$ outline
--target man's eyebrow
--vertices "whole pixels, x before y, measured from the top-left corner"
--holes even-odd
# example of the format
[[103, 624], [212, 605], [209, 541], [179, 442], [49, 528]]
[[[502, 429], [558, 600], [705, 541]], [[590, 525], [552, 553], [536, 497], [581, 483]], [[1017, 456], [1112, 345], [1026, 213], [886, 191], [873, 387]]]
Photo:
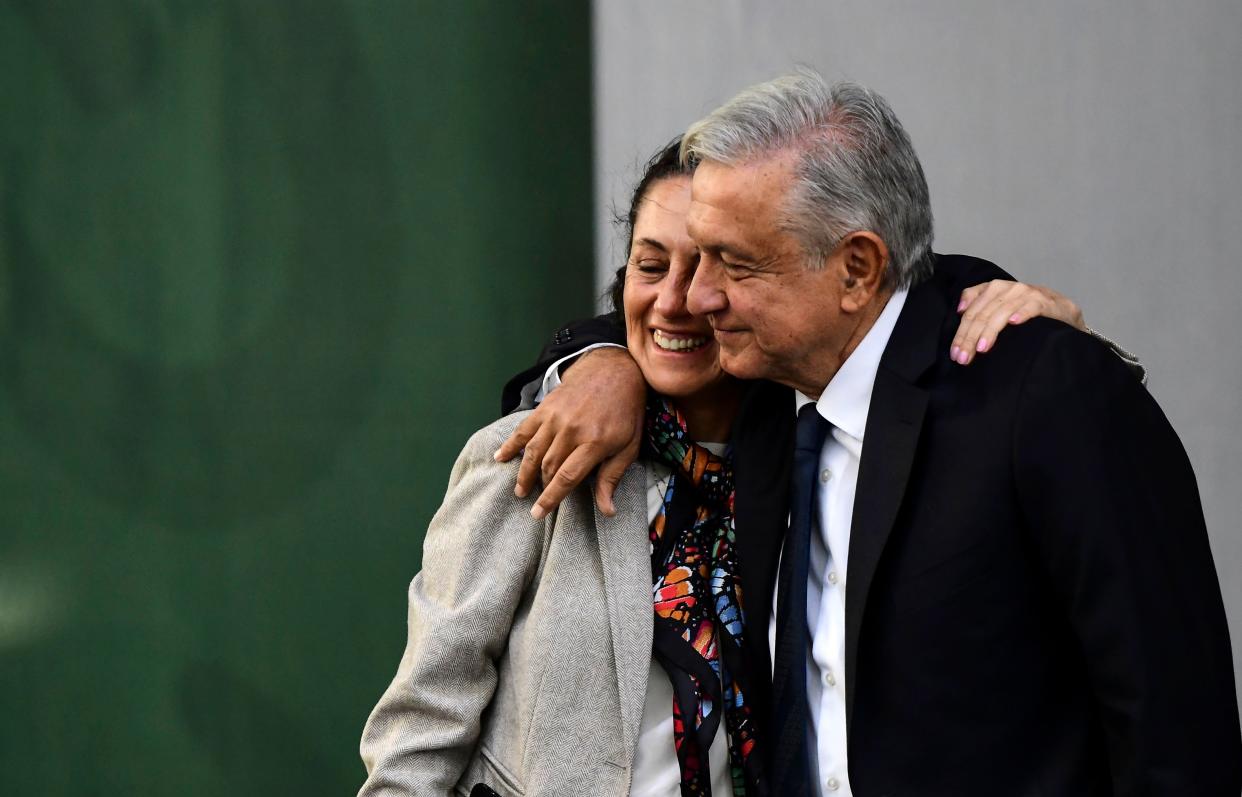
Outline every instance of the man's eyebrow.
[[712, 248], [718, 253], [728, 256], [745, 264], [752, 264], [757, 262], [757, 258], [749, 253], [736, 248], [727, 244], [720, 244]]
[[663, 252], [667, 252], [668, 250], [666, 246], [659, 241], [649, 238], [643, 237], [635, 240], [635, 245], [640, 245], [649, 246], [658, 249]]

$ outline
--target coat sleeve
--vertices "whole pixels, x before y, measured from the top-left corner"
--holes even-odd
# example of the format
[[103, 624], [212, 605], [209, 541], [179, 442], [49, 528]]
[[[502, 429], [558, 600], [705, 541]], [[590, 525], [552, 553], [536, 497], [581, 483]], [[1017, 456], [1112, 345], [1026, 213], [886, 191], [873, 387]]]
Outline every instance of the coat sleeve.
[[364, 729], [359, 751], [369, 773], [359, 797], [450, 794], [469, 762], [481, 729], [481, 719], [497, 685], [497, 661], [504, 651], [517, 606], [537, 571], [552, 517], [538, 522], [529, 515], [529, 502], [512, 495], [517, 463], [497, 464], [491, 454], [516, 423], [516, 416], [477, 433], [468, 443], [453, 468], [445, 499], [431, 522], [425, 538], [421, 570], [408, 589], [408, 639], [397, 673], [371, 714]]
[[530, 399], [535, 394], [548, 368], [556, 361], [597, 343], [610, 343], [626, 345], [624, 325], [617, 313], [610, 313], [589, 319], [572, 322], [558, 329], [542, 350], [534, 364], [510, 378], [502, 390], [501, 413], [505, 415], [521, 409], [531, 409]]
[[1242, 788], [1242, 746], [1228, 630], [1195, 477], [1180, 440], [1152, 398], [1115, 355], [1086, 336], [1065, 328], [1051, 334], [1027, 374], [1014, 430], [1014, 468], [1023, 515], [1028, 518], [1054, 590], [1080, 644], [1106, 738], [1115, 795], [1237, 796]]

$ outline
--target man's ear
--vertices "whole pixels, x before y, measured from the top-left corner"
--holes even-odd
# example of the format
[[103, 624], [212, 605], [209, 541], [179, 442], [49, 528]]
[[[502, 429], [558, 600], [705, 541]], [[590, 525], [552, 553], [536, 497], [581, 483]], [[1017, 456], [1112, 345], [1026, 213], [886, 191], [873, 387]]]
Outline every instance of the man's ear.
[[889, 258], [889, 251], [883, 240], [876, 234], [870, 231], [857, 231], [849, 234], [843, 239], [838, 248], [839, 261], [843, 276], [843, 290], [841, 298], [841, 310], [846, 313], [855, 313], [867, 307], [882, 291]]

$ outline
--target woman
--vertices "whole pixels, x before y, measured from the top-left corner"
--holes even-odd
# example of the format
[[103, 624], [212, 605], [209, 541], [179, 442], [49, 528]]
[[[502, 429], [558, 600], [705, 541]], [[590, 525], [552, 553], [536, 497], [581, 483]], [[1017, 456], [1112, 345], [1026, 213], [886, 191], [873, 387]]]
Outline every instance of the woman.
[[[747, 687], [768, 674], [748, 672], [741, 654], [744, 607], [735, 581], [732, 470], [724, 444], [737, 409], [741, 385], [721, 371], [711, 327], [686, 310], [686, 293], [699, 256], [684, 226], [690, 199], [690, 178], [678, 162], [676, 140], [651, 160], [634, 193], [628, 218], [630, 253], [614, 284], [613, 299], [625, 319], [628, 348], [651, 388], [643, 462], [628, 469], [616, 492], [614, 518], [596, 512], [589, 490], [582, 488], [542, 521], [531, 519], [528, 501], [513, 496], [515, 464], [497, 464], [491, 455], [523, 416], [511, 415], [474, 434], [453, 469], [446, 498], [425, 536], [423, 568], [410, 586], [408, 643], [396, 676], [369, 719], [360, 746], [370, 775], [360, 794], [467, 794], [478, 783], [502, 795], [567, 794], [645, 795], [759, 793], [762, 737], [748, 713]], [[1077, 312], [1059, 296], [1058, 313]]]

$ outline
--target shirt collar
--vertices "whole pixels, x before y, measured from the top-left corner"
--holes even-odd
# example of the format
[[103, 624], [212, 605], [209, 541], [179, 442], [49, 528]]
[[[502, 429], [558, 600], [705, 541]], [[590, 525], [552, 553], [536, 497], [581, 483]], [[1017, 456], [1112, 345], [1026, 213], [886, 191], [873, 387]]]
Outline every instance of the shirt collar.
[[[907, 297], [907, 289], [902, 289], [895, 292], [867, 334], [842, 365], [826, 387], [816, 403], [817, 412], [835, 427], [856, 440], [862, 441], [866, 425], [872, 392], [880, 361]], [[795, 410], [799, 410], [813, 399], [795, 390]]]

